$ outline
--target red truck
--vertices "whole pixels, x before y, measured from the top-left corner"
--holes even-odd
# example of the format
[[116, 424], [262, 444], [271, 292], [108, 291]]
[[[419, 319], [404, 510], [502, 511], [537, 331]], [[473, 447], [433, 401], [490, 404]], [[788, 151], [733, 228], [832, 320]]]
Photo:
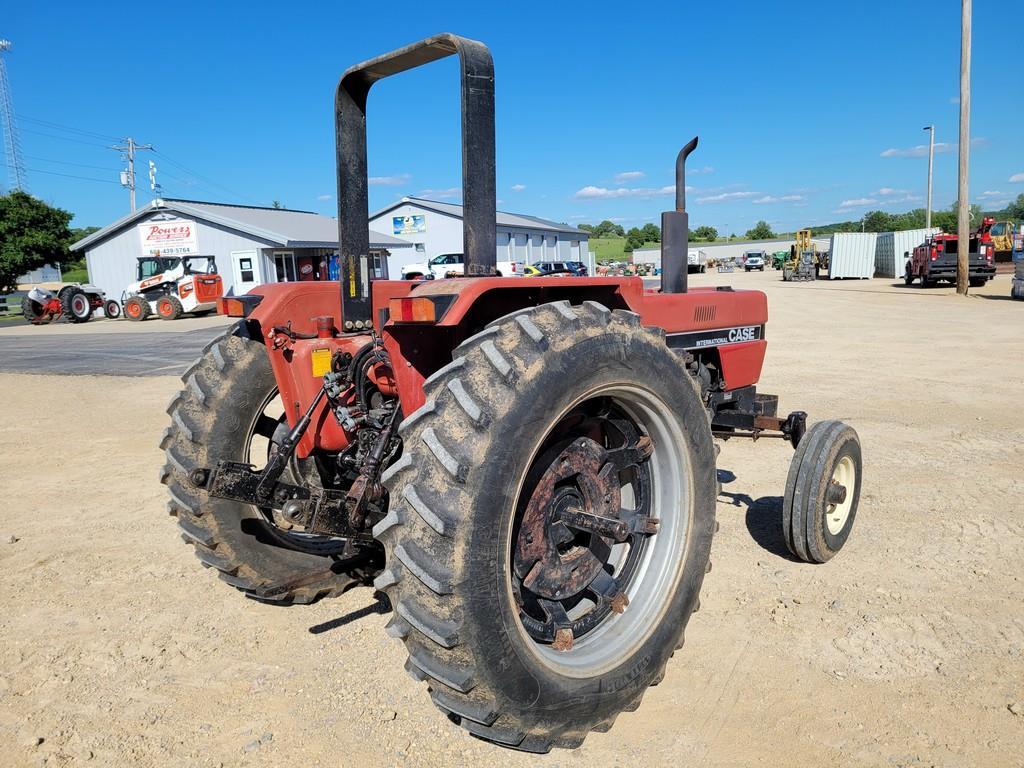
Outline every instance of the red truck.
[[[921, 287], [927, 287], [943, 279], [955, 284], [957, 271], [958, 238], [957, 234], [947, 234], [941, 233], [927, 238], [924, 243], [915, 248], [907, 261], [904, 278], [907, 285], [911, 285], [915, 279], [919, 278]], [[986, 217], [983, 221], [982, 226], [971, 235], [969, 243], [969, 284], [973, 287], [980, 287], [995, 276], [994, 258], [995, 248], [988, 231], [994, 220]]]

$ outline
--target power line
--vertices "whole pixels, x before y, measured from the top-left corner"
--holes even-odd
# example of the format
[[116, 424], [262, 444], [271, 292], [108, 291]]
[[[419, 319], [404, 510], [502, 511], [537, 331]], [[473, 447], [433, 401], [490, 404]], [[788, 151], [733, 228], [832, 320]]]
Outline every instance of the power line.
[[37, 156], [25, 155], [24, 158], [58, 164], [79, 167], [102, 170], [117, 173], [117, 169], [114, 169], [108, 166], [102, 166], [70, 162]]
[[[33, 168], [25, 168], [24, 170], [34, 173], [40, 173], [77, 179], [97, 182], [118, 184], [119, 182], [109, 179], [101, 179], [57, 172]], [[13, 167], [9, 164], [5, 164], [9, 168]]]
[[249, 196], [239, 193], [192, 170], [180, 163], [168, 157], [165, 153], [154, 150], [154, 153], [160, 157], [165, 161], [185, 172], [199, 179], [206, 181], [208, 185], [211, 185], [238, 198], [245, 200], [255, 205], [260, 205], [260, 203]]
[[33, 129], [25, 128], [20, 129], [25, 132], [60, 140], [91, 146], [100, 147], [106, 149], [107, 145], [96, 142], [89, 141], [85, 141], [81, 139], [49, 133]]
[[52, 121], [20, 115], [19, 122], [30, 122], [50, 129], [61, 130], [81, 135], [106, 141], [117, 141], [118, 137], [114, 136], [65, 125]]
[[153, 150], [152, 144], [137, 145], [133, 138], [129, 136], [125, 140], [125, 146], [120, 146], [116, 145], [109, 148], [119, 151], [124, 152], [128, 164], [128, 168], [121, 185], [126, 186], [129, 191], [130, 205], [130, 210], [134, 213], [136, 209], [135, 192], [135, 173], [134, 168], [135, 156], [136, 150]]

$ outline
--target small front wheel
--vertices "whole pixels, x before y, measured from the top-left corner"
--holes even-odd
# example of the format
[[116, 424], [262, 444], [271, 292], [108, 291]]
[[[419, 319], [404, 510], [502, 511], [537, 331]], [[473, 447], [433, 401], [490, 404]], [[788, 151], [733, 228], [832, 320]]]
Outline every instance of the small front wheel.
[[816, 424], [804, 435], [792, 460], [787, 482], [783, 506], [783, 531], [787, 547], [792, 554], [806, 562], [823, 563], [835, 555], [844, 545], [851, 531], [858, 507], [862, 478], [862, 458], [860, 440], [855, 430], [841, 421], [824, 421]]

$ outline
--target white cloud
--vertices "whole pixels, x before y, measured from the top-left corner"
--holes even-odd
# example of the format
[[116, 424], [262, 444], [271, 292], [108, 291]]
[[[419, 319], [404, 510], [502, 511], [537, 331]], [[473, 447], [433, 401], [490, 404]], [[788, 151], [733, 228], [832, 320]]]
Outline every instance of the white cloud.
[[707, 174], [712, 173], [716, 170], [710, 166], [702, 166], [704, 167], [689, 169], [686, 173], [693, 174]]
[[657, 188], [628, 188], [624, 187], [608, 188], [590, 185], [582, 188], [573, 195], [577, 199], [615, 199], [628, 198], [649, 199], [657, 197], [672, 196], [675, 192], [675, 188], [672, 184]]
[[909, 194], [908, 190], [898, 189], [886, 187], [882, 187], [882, 188], [870, 194], [878, 196], [884, 196], [905, 195]]
[[400, 175], [388, 176], [369, 177], [368, 182], [370, 185], [391, 186], [398, 186], [406, 183], [412, 178], [410, 174], [398, 174]]
[[619, 173], [614, 176], [614, 182], [618, 184], [639, 179], [644, 177], [645, 173], [641, 171], [628, 171]]
[[323, 194], [318, 196], [317, 195], [317, 200], [320, 201], [328, 201], [332, 199], [333, 199], [333, 195], [327, 194]]
[[787, 202], [799, 202], [804, 200], [803, 195], [792, 195], [774, 196], [770, 195], [766, 195], [758, 199], [752, 201], [753, 204], [767, 204]]
[[1009, 183], [1017, 183], [1024, 182], [1024, 173], [1018, 173], [1012, 175], [1008, 180]]
[[698, 198], [697, 203], [713, 203], [726, 202], [734, 200], [744, 199], [757, 196], [760, 193], [752, 192], [729, 192], [710, 196]]
[[[924, 143], [910, 148], [889, 148], [880, 153], [880, 157], [926, 157], [930, 147]], [[935, 154], [939, 154], [951, 152], [956, 148], [956, 145], [944, 142], [936, 142], [934, 148]]]
[[949, 103], [955, 105], [959, 105], [960, 101], [959, 97], [955, 96], [949, 98]]
[[839, 205], [839, 209], [846, 209], [854, 207], [860, 207], [875, 204], [879, 201], [872, 198], [856, 198], [854, 199], [844, 200]]
[[1000, 191], [984, 191], [978, 195], [978, 198], [983, 199], [989, 199], [994, 198], [1005, 197], [1007, 194]]
[[421, 190], [417, 195], [424, 198], [443, 199], [455, 198], [461, 194], [461, 187], [451, 187], [453, 188], [435, 189], [427, 189]]
[[[929, 149], [928, 144], [920, 144], [907, 148], [889, 148], [880, 153], [880, 157], [927, 157]], [[949, 153], [957, 150], [958, 145], [956, 143], [936, 142], [934, 146], [935, 154], [940, 154]], [[984, 137], [973, 137], [970, 143], [972, 147], [981, 147], [989, 145], [988, 139]]]
[[519, 192], [523, 191], [527, 188], [526, 185], [517, 183], [511, 186], [511, 191]]

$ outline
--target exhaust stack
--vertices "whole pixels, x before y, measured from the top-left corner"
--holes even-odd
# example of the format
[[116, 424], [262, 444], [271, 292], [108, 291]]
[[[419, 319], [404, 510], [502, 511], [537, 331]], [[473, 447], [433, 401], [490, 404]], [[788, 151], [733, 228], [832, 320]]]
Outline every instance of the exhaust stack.
[[687, 293], [688, 267], [688, 215], [685, 209], [685, 163], [688, 156], [696, 147], [699, 142], [696, 136], [681, 149], [677, 157], [675, 174], [676, 202], [675, 210], [661, 213], [661, 231], [662, 293]]

